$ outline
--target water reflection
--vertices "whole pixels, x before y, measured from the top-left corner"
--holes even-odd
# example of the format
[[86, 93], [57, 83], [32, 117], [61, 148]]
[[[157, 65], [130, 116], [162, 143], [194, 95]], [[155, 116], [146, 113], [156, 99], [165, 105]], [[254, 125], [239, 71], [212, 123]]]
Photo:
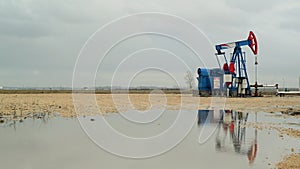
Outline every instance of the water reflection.
[[[253, 127], [244, 127], [246, 122], [255, 122], [255, 114], [241, 114], [231, 111], [221, 111], [215, 112], [204, 110], [206, 111], [199, 111], [198, 127], [196, 122], [193, 128], [186, 138], [176, 147], [163, 155], [152, 158], [142, 160], [122, 158], [111, 154], [98, 147], [89, 139], [76, 118], [53, 117], [53, 113], [48, 115], [43, 115], [29, 116], [22, 122], [16, 120], [12, 120], [13, 117], [4, 120], [0, 126], [7, 126], [7, 124], [15, 123], [17, 131], [12, 133], [13, 128], [9, 127], [0, 127], [0, 158], [1, 168], [7, 168], [22, 169], [26, 168], [37, 169], [51, 169], [55, 168], [78, 169], [87, 168], [91, 169], [108, 168], [115, 168], [130, 169], [134, 168], [145, 169], [159, 168], [166, 169], [179, 169], [186, 168], [190, 169], [207, 168], [217, 169], [221, 168], [240, 169], [242, 168], [257, 169], [271, 168], [275, 162], [281, 160], [283, 155], [290, 153], [291, 148], [295, 148], [296, 153], [298, 153], [299, 139], [288, 137], [281, 138], [276, 131], [258, 130], [257, 133]], [[176, 116], [176, 111], [166, 111], [165, 116], [153, 124], [150, 128], [129, 126], [119, 115], [114, 113], [105, 116], [114, 127], [122, 132], [127, 130], [128, 135], [132, 135], [136, 134], [142, 137], [165, 130], [172, 123]], [[209, 129], [217, 127], [213, 136], [204, 144], [198, 144], [199, 132], [204, 124]], [[270, 116], [270, 114], [262, 113], [257, 113], [258, 123], [278, 122], [279, 118]], [[96, 121], [90, 121], [91, 125], [97, 122], [97, 117], [85, 117], [89, 119], [92, 118]], [[184, 113], [192, 113], [189, 111], [184, 111]], [[248, 162], [253, 163], [253, 165], [248, 165]], [[284, 122], [296, 122], [290, 120]], [[151, 147], [145, 147], [145, 149], [151, 149]], [[1, 115], [3, 120], [5, 115]], [[152, 131], [153, 127], [157, 130]], [[15, 119], [19, 119], [16, 115]]]
[[[258, 148], [257, 135], [257, 129], [254, 130], [254, 133], [246, 133], [246, 123], [248, 119], [249, 113], [238, 112], [230, 110], [222, 110], [218, 111], [210, 110], [198, 110], [198, 126], [213, 124], [213, 123], [218, 125], [217, 128], [215, 142], [215, 150], [219, 152], [225, 152], [227, 153], [234, 152], [238, 154], [247, 156], [250, 164], [252, 164], [256, 157]], [[256, 120], [257, 122], [257, 114], [255, 114]]]
[[7, 115], [0, 115], [0, 127], [11, 127], [15, 129], [13, 130], [16, 130], [18, 125], [22, 123], [26, 120], [29, 119], [36, 120], [40, 120], [43, 124], [47, 124], [48, 121], [51, 116], [49, 113], [42, 112], [40, 113], [29, 114], [25, 116]]

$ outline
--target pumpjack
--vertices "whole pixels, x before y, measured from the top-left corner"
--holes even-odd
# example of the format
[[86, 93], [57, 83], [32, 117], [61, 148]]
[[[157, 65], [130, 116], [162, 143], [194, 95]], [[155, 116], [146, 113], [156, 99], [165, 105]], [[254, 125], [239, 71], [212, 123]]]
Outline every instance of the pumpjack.
[[[248, 38], [245, 40], [234, 42], [217, 45], [215, 47], [217, 51], [217, 55], [223, 55], [225, 60], [225, 62], [223, 66], [223, 69], [226, 77], [227, 75], [229, 78], [225, 80], [226, 86], [229, 90], [230, 95], [235, 95], [239, 96], [246, 95], [251, 95], [250, 85], [246, 66], [246, 59], [245, 52], [242, 52], [242, 46], [249, 46], [255, 56], [258, 52], [258, 45], [257, 40], [255, 34], [251, 31], [250, 30]], [[232, 55], [231, 54], [229, 66], [224, 52], [221, 51], [230, 48], [234, 48]]]
[[[198, 71], [199, 76], [198, 78], [198, 86], [199, 94], [203, 93], [204, 90], [210, 90], [211, 95], [211, 91], [215, 91], [216, 87], [215, 86], [219, 87], [220, 94], [225, 91], [227, 96], [250, 96], [251, 94], [250, 85], [246, 65], [246, 57], [245, 52], [241, 51], [243, 46], [249, 46], [255, 56], [258, 54], [258, 45], [256, 37], [254, 33], [250, 31], [247, 39], [234, 42], [220, 44], [215, 46], [217, 59], [220, 55], [224, 57], [225, 62], [223, 66], [218, 72], [224, 72], [218, 74], [214, 76], [216, 73], [211, 74], [214, 77], [210, 77], [206, 80], [204, 76], [208, 77], [210, 70], [206, 69], [199, 68]], [[229, 63], [224, 50], [233, 48], [233, 52], [230, 56], [230, 60]], [[212, 68], [212, 72], [216, 72], [216, 70]]]

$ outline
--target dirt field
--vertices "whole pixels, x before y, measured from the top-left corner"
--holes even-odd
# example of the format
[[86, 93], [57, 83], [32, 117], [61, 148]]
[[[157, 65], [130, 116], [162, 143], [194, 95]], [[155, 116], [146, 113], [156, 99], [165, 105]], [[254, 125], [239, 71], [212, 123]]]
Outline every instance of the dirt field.
[[[228, 98], [224, 99], [205, 97], [194, 97], [190, 95], [170, 94], [162, 95], [164, 94], [117, 94], [113, 95], [109, 94], [97, 94], [96, 97], [100, 113], [107, 113], [125, 111], [130, 109], [145, 110], [152, 108], [155, 109], [178, 109], [191, 110], [195, 108], [204, 109], [208, 109], [214, 106], [218, 106], [222, 107], [223, 103], [225, 109], [232, 109], [237, 111], [258, 112], [281, 112], [285, 113], [292, 112], [300, 112], [300, 97], [274, 97]], [[0, 94], [0, 113], [5, 114], [10, 114], [23, 115], [27, 113], [46, 112], [56, 112], [65, 117], [76, 116], [76, 113], [73, 104], [72, 94], [68, 93], [69, 94]]]
[[[182, 95], [178, 94], [114, 94], [116, 95], [108, 94], [96, 94], [96, 101], [98, 105], [98, 113], [104, 114], [105, 113], [115, 113], [134, 109], [142, 111], [150, 109], [160, 109], [177, 110], [181, 109], [185, 110], [210, 109], [217, 107], [239, 111], [248, 112], [270, 112], [276, 113], [280, 112], [285, 114], [292, 112], [300, 112], [300, 97], [276, 97], [228, 98], [224, 99], [220, 98], [201, 97], [194, 97], [189, 94]], [[28, 116], [35, 113], [57, 113], [64, 117], [74, 117], [78, 115], [75, 110], [71, 93], [58, 93], [54, 94], [0, 94], [0, 116], [11, 115], [15, 117], [21, 117]], [[277, 164], [277, 168], [300, 168], [300, 155], [294, 153], [289, 156], [285, 157], [283, 161]], [[290, 131], [277, 129], [280, 133], [299, 138], [300, 134], [300, 130], [292, 130]], [[95, 112], [90, 112], [90, 114], [95, 114]]]

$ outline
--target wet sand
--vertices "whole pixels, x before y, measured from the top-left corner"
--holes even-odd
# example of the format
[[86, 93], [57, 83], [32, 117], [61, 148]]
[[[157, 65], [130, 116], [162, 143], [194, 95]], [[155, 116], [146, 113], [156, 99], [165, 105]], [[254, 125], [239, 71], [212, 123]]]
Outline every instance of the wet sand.
[[[194, 97], [187, 94], [183, 95], [177, 94], [128, 94], [118, 94], [114, 95], [108, 94], [97, 94], [96, 98], [99, 110], [97, 113], [115, 113], [134, 109], [142, 111], [150, 109], [160, 109], [177, 110], [181, 109], [185, 110], [204, 109], [211, 109], [215, 102], [221, 101], [220, 104], [226, 103], [224, 109], [231, 109], [244, 112], [260, 112], [281, 113], [286, 114], [292, 112], [300, 112], [300, 97], [279, 97], [235, 98], [226, 98], [226, 100], [219, 100], [218, 98], [202, 97]], [[37, 113], [57, 113], [64, 117], [74, 117], [78, 115], [74, 109], [72, 94], [68, 93], [64, 94], [59, 93], [57, 94], [0, 94], [0, 116], [10, 115], [17, 117], [22, 117]], [[300, 168], [300, 155], [292, 153], [292, 154], [284, 158], [282, 162], [279, 162], [276, 166], [279, 168]], [[299, 138], [300, 138], [300, 131], [293, 129], [283, 129], [274, 127], [273, 130], [278, 130], [281, 134]], [[295, 118], [299, 118], [299, 116], [294, 116]]]

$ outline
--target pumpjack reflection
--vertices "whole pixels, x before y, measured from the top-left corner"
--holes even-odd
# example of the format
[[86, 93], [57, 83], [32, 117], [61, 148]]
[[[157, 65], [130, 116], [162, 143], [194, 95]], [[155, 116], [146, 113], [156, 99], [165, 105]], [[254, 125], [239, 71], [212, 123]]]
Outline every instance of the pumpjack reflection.
[[218, 111], [210, 110], [198, 110], [198, 126], [204, 125], [208, 125], [211, 123], [216, 123], [218, 124], [216, 132], [215, 145], [216, 151], [223, 152], [232, 152], [232, 150], [237, 153], [243, 155], [247, 155], [250, 164], [252, 164], [255, 160], [258, 148], [257, 137], [257, 129], [254, 129], [254, 137], [252, 132], [246, 135], [246, 123], [248, 119], [249, 113], [236, 112], [231, 110], [222, 110]]

